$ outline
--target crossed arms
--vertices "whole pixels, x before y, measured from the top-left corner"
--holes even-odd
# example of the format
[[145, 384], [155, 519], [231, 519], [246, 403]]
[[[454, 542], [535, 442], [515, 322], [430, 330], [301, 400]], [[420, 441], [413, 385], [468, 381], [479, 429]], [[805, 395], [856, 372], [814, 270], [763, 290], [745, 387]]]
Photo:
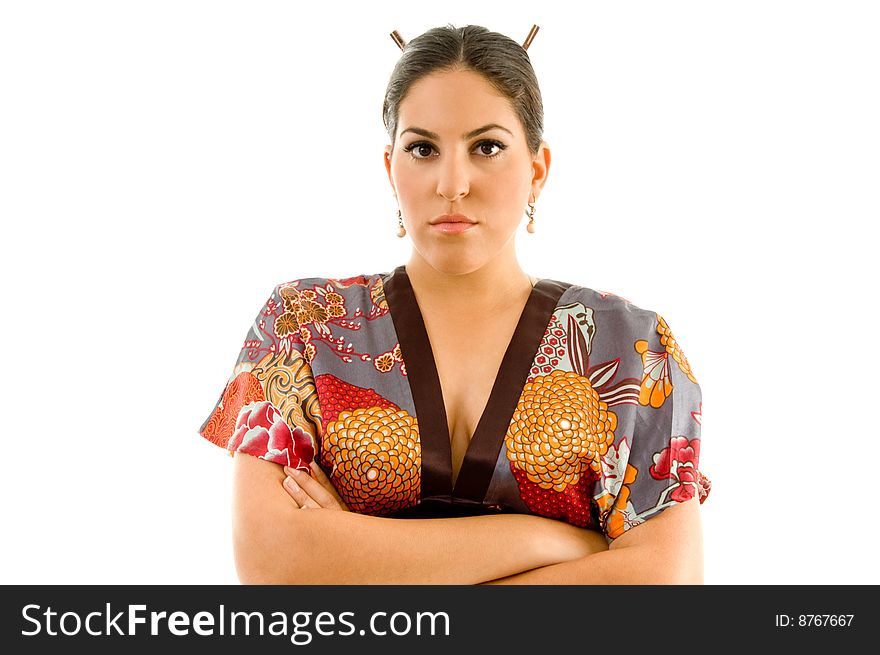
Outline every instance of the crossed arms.
[[669, 508], [614, 540], [608, 548], [604, 535], [559, 521], [536, 516], [512, 514], [436, 519], [389, 519], [327, 509], [300, 509], [281, 485], [286, 476], [281, 466], [238, 452], [234, 459], [233, 544], [238, 578], [245, 584], [697, 584], [702, 582], [702, 539], [697, 499]]

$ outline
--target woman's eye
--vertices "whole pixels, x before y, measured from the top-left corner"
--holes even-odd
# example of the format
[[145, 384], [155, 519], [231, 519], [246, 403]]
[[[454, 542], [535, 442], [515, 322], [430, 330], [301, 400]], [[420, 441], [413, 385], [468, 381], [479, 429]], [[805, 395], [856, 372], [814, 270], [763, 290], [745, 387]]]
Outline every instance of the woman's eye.
[[[496, 156], [500, 151], [502, 149], [500, 144], [496, 142], [484, 141], [479, 144], [478, 147], [483, 154], [492, 157]], [[493, 154], [487, 154], [485, 148], [490, 148], [488, 149], [499, 147], [499, 151]]]
[[418, 143], [412, 145], [405, 149], [408, 152], [412, 155], [413, 152], [417, 152], [419, 156], [414, 158], [420, 159], [422, 158], [426, 158], [430, 156], [430, 151], [434, 148], [426, 144], [422, 144]]
[[[493, 140], [484, 140], [477, 144], [474, 150], [487, 159], [491, 159], [497, 156], [508, 147], [503, 144]], [[431, 144], [424, 142], [417, 142], [404, 148], [404, 151], [410, 154], [412, 159], [417, 160], [422, 160], [429, 159], [434, 148]], [[497, 147], [497, 151], [492, 154], [486, 152]]]

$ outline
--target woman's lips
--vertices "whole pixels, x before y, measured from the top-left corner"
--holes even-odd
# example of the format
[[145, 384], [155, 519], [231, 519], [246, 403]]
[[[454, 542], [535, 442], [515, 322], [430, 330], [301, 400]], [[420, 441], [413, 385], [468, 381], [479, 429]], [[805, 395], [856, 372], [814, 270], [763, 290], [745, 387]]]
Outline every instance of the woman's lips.
[[429, 226], [433, 231], [448, 234], [455, 234], [462, 233], [474, 227], [477, 224], [468, 222], [440, 222]]

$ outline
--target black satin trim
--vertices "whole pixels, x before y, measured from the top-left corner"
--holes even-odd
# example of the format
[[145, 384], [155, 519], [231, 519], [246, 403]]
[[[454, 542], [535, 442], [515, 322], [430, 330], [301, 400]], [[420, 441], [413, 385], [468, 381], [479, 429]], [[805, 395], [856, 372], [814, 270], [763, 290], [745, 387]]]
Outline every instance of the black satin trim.
[[503, 513], [499, 506], [490, 506], [459, 503], [451, 503], [448, 499], [444, 500], [433, 498], [423, 500], [417, 505], [408, 507], [386, 516], [386, 518], [414, 519], [421, 518], [456, 518], [470, 516], [494, 515]]
[[440, 382], [429, 340], [417, 302], [405, 268], [401, 264], [384, 283], [385, 296], [397, 336], [415, 407], [421, 453], [421, 498], [440, 496], [449, 499], [451, 495], [452, 461], [448, 427]]
[[[386, 298], [405, 364], [418, 422], [422, 458], [421, 489], [422, 509], [412, 508], [413, 514], [430, 513], [435, 504], [425, 505], [427, 499], [449, 503], [464, 501], [460, 515], [487, 513], [473, 508], [468, 503], [483, 503], [493, 475], [496, 462], [511, 420], [539, 346], [559, 299], [570, 284], [551, 280], [540, 279], [532, 289], [504, 356], [487, 403], [464, 457], [454, 490], [452, 486], [452, 457], [449, 431], [439, 376], [424, 321], [405, 267], [401, 264], [384, 283]], [[459, 515], [453, 510], [439, 510], [445, 516]]]

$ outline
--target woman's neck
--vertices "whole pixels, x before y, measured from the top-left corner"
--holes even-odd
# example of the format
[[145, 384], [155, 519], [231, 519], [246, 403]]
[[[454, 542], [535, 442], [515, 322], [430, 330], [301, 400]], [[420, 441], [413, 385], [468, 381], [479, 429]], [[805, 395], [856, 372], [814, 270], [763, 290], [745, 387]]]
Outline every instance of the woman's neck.
[[432, 267], [415, 250], [406, 266], [406, 271], [421, 306], [448, 312], [455, 312], [463, 316], [497, 310], [512, 305], [521, 308], [531, 292], [534, 280], [522, 270], [515, 257], [500, 255], [477, 270], [462, 274], [449, 274]]

